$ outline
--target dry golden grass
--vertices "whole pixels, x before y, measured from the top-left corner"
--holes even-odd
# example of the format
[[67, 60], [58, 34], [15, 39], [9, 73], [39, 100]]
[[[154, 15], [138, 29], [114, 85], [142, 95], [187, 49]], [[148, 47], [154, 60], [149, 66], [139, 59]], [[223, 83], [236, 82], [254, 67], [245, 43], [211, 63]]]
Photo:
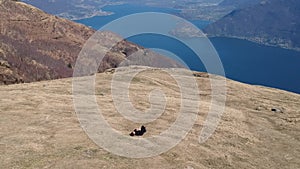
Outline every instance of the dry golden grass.
[[[201, 98], [201, 106], [197, 122], [184, 140], [171, 150], [155, 157], [142, 159], [132, 159], [118, 156], [110, 153], [94, 144], [83, 131], [77, 119], [72, 100], [72, 79], [65, 79], [7, 86], [0, 86], [0, 168], [142, 168], [238, 168], [279, 168], [293, 169], [300, 168], [300, 137], [299, 133], [300, 127], [300, 95], [295, 94], [275, 89], [239, 83], [231, 80], [227, 80], [228, 89], [227, 94], [226, 108], [216, 132], [209, 140], [202, 144], [198, 144], [198, 138], [210, 104], [210, 84], [206, 74], [199, 74], [198, 80]], [[165, 93], [167, 98], [166, 110], [160, 118], [146, 125], [148, 132], [142, 137], [149, 137], [157, 134], [169, 127], [176, 118], [180, 104], [179, 99], [179, 90], [174, 80], [161, 69], [152, 69], [137, 75], [130, 85], [130, 98], [134, 106], [140, 110], [146, 110], [149, 106], [148, 95], [151, 90], [157, 87], [161, 88]], [[97, 74], [96, 89], [97, 100], [105, 118], [111, 126], [125, 135], [139, 125], [123, 118], [114, 108], [110, 90], [111, 84], [112, 72]], [[272, 112], [272, 108], [279, 109], [283, 112]]]

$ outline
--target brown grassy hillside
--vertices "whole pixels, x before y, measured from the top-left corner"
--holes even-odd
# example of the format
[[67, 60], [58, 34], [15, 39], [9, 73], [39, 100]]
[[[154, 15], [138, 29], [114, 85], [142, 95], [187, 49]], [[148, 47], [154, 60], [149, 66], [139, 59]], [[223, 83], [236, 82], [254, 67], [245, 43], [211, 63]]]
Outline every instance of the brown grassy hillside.
[[[78, 55], [87, 40], [96, 32], [92, 29], [80, 24], [48, 14], [30, 5], [20, 2], [9, 0], [1, 0], [0, 5], [0, 84], [8, 84], [24, 82], [30, 82], [68, 77], [72, 76], [74, 66]], [[131, 54], [139, 50], [145, 50], [141, 47], [126, 41], [120, 41], [107, 55], [103, 60], [103, 62], [99, 68], [99, 73], [108, 68], [114, 68]], [[122, 39], [118, 36], [110, 32], [102, 33], [99, 38], [103, 44], [97, 44], [105, 49], [105, 45]], [[163, 57], [150, 52], [152, 57]], [[172, 60], [164, 61], [177, 65]], [[153, 65], [158, 65], [154, 63]]]

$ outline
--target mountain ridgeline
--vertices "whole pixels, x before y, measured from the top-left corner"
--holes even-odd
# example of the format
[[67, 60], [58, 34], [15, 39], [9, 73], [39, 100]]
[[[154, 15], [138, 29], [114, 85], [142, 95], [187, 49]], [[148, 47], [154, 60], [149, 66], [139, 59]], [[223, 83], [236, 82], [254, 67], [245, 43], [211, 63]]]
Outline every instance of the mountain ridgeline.
[[234, 37], [248, 40], [263, 44], [298, 50], [300, 50], [300, 22], [299, 24], [300, 16], [300, 1], [296, 0], [265, 0], [257, 4], [233, 11], [221, 19], [213, 23], [206, 27], [204, 31], [211, 36], [215, 36]]

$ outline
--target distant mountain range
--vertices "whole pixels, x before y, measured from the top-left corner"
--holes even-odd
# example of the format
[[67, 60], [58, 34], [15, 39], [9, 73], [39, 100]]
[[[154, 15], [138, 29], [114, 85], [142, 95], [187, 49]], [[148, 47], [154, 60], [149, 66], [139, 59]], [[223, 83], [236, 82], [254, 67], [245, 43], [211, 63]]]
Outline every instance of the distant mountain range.
[[233, 37], [245, 39], [259, 43], [273, 46], [277, 46], [291, 49], [300, 50], [300, 0], [265, 0], [256, 5], [252, 6], [241, 9], [235, 10], [230, 13], [221, 19], [210, 25], [203, 31], [212, 36], [218, 36]]
[[204, 28], [204, 32], [211, 36], [231, 37], [250, 40], [262, 44], [281, 47], [291, 49], [300, 50], [299, 23], [300, 17], [300, 1], [296, 0], [226, 0], [222, 1], [192, 0], [169, 0], [161, 2], [153, 0], [137, 1], [139, 0], [125, 0], [116, 2], [111, 0], [101, 0], [97, 1], [89, 0], [78, 1], [74, 0], [69, 1], [57, 0], [22, 0], [39, 7], [49, 13], [71, 19], [90, 17], [96, 15], [108, 15], [109, 11], [102, 11], [102, 6], [125, 3], [142, 3], [150, 6], [167, 7], [181, 10], [178, 15], [192, 20], [195, 19], [215, 21], [216, 19], [220, 19]]
[[177, 15], [183, 17], [187, 19], [196, 20], [210, 20], [214, 21], [222, 17], [230, 12], [235, 9], [244, 7], [258, 3], [262, 0], [258, 0], [197, 0], [166, 0], [162, 1], [152, 0], [123, 0], [119, 1], [109, 0], [79, 0], [71, 0], [67, 1], [63, 0], [21, 0], [24, 2], [28, 3], [41, 9], [49, 13], [54, 15], [72, 20], [76, 20], [93, 17], [94, 16], [103, 16], [113, 14], [109, 11], [106, 11], [101, 8], [107, 5], [130, 4], [137, 4], [145, 6], [168, 8], [177, 9], [178, 11]]

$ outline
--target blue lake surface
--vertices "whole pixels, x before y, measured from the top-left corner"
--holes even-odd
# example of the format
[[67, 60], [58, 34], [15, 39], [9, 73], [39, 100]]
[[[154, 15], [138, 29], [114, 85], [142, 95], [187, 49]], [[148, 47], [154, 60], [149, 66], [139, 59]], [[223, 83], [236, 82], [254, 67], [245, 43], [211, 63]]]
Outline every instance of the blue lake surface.
[[105, 7], [101, 9], [108, 12], [113, 12], [114, 14], [106, 16], [98, 16], [86, 19], [79, 20], [75, 21], [84, 24], [93, 28], [97, 30], [101, 28], [103, 26], [111, 21], [112, 21], [121, 17], [132, 14], [146, 12], [161, 12], [171, 14], [175, 14], [181, 11], [169, 8], [162, 8], [145, 6], [129, 4], [123, 4], [121, 5], [113, 5], [105, 6]]
[[[220, 37], [210, 39], [215, 48], [218, 53], [223, 64], [226, 76], [231, 79], [252, 84], [268, 86], [290, 91], [300, 93], [300, 52], [275, 47], [271, 47], [262, 45], [244, 40], [229, 38], [218, 38]], [[171, 38], [149, 34], [144, 34], [128, 38], [128, 40], [138, 44], [147, 48], [158, 48], [170, 51], [180, 57], [192, 70], [201, 71], [206, 71], [206, 70], [201, 61], [188, 47], [177, 41]], [[144, 12], [160, 12], [172, 14], [176, 14], [180, 11], [174, 9], [150, 7], [137, 5], [125, 4], [124, 5], [108, 6], [102, 9], [113, 12], [115, 14], [107, 16], [95, 17], [76, 21], [97, 29], [113, 20], [130, 14]], [[210, 23], [206, 21], [190, 21], [201, 29]]]

